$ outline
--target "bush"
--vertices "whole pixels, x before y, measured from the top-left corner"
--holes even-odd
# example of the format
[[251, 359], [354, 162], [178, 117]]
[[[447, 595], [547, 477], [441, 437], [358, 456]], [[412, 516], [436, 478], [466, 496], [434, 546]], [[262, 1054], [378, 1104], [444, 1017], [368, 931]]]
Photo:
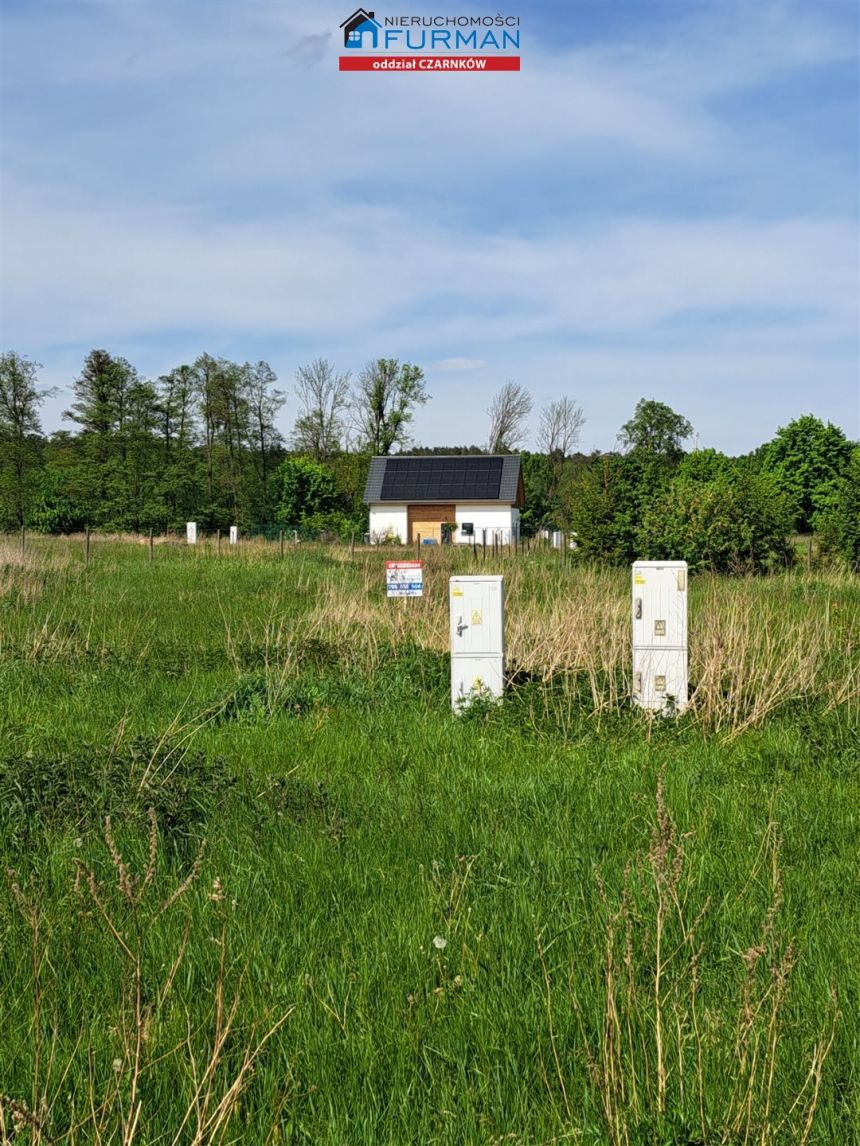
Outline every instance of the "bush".
[[647, 511], [638, 535], [640, 555], [647, 559], [684, 559], [692, 568], [734, 573], [764, 572], [791, 563], [793, 554], [788, 538], [791, 525], [790, 513], [784, 499], [767, 476], [727, 471], [712, 481], [696, 481], [684, 476], [675, 478], [664, 496]]

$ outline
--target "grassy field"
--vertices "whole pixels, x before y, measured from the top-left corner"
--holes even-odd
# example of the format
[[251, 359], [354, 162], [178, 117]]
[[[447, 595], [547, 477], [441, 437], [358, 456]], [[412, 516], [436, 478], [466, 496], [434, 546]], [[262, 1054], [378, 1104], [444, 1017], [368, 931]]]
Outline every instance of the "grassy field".
[[94, 539], [88, 567], [79, 540], [33, 539], [22, 557], [14, 540], [0, 545], [0, 885], [0, 1142], [425, 1144], [857, 1143], [860, 1054], [860, 582], [846, 573], [800, 573], [759, 580], [691, 579], [691, 706], [683, 719], [650, 721], [629, 709], [628, 575], [563, 565], [557, 552], [488, 558], [480, 568], [506, 574], [511, 692], [503, 707], [449, 713], [446, 577], [476, 570], [471, 553], [432, 552], [423, 601], [386, 601], [380, 552], [249, 544], [234, 551], [161, 545]]

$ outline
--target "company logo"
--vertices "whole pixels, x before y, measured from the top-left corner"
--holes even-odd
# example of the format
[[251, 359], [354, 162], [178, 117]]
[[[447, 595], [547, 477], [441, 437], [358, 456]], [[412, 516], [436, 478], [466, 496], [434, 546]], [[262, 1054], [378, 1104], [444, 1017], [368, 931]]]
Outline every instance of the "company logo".
[[341, 71], [520, 71], [520, 20], [519, 16], [433, 15], [377, 15], [375, 11], [358, 8], [340, 25], [347, 54], [338, 58]]
[[340, 25], [344, 34], [344, 47], [348, 49], [361, 49], [365, 46], [364, 37], [368, 36], [370, 40], [370, 45], [374, 50], [378, 47], [379, 33], [382, 25], [374, 18], [376, 13], [359, 8], [345, 21]]

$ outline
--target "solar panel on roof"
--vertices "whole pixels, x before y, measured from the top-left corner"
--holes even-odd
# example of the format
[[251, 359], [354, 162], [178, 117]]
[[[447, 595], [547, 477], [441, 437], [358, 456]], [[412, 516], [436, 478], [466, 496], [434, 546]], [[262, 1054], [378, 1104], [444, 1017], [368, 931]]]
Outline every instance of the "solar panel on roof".
[[383, 500], [399, 501], [422, 500], [493, 500], [499, 497], [503, 463], [500, 457], [467, 457], [449, 458], [431, 457], [427, 458], [388, 458], [382, 484], [381, 496]]

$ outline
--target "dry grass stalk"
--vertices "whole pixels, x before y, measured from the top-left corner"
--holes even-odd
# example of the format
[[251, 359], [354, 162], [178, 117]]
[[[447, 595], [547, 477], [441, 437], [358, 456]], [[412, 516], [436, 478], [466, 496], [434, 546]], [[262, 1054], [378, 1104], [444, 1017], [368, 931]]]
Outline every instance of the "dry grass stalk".
[[[231, 998], [227, 992], [228, 944], [228, 916], [223, 906], [226, 896], [217, 879], [208, 898], [222, 914], [216, 941], [219, 945], [219, 968], [214, 989], [214, 1033], [204, 1060], [194, 1046], [199, 1032], [189, 1032], [186, 1039], [151, 1062], [146, 1051], [152, 1025], [168, 997], [185, 956], [191, 932], [191, 918], [187, 922], [179, 948], [157, 990], [144, 990], [143, 955], [148, 930], [186, 895], [200, 876], [202, 845], [186, 877], [169, 895], [155, 895], [159, 845], [156, 816], [149, 810], [146, 862], [138, 874], [123, 856], [109, 817], [104, 824], [104, 842], [115, 877], [114, 886], [101, 884], [93, 870], [77, 860], [74, 895], [90, 902], [123, 960], [123, 999], [118, 1027], [123, 1053], [115, 1062], [110, 1082], [99, 1096], [97, 1090], [95, 1061], [90, 1061], [89, 1111], [61, 1136], [64, 1141], [78, 1141], [82, 1132], [95, 1142], [119, 1142], [128, 1146], [146, 1136], [148, 1121], [140, 1092], [144, 1073], [157, 1062], [187, 1049], [194, 1085], [176, 1142], [190, 1122], [194, 1144], [222, 1142], [243, 1092], [266, 1045], [291, 1014], [291, 1007], [257, 1037], [253, 1027], [245, 1035], [238, 1063], [226, 1075], [227, 1051], [236, 1041], [242, 975]], [[33, 1145], [58, 1140], [51, 1132], [52, 1112], [73, 1061], [58, 1069], [52, 1055], [43, 1068], [41, 1035], [44, 986], [41, 973], [47, 959], [47, 942], [36, 888], [25, 889], [15, 871], [6, 876], [11, 895], [31, 935], [33, 962], [33, 1084], [29, 1100], [0, 1093], [0, 1140], [4, 1145], [25, 1135]]]
[[[763, 857], [770, 861], [771, 898], [756, 941], [741, 956], [743, 968], [735, 1026], [700, 1021], [701, 963], [706, 951], [700, 935], [708, 901], [693, 915], [688, 903], [692, 886], [684, 844], [667, 807], [661, 777], [657, 787], [655, 823], [648, 852], [626, 868], [615, 906], [598, 872], [598, 888], [604, 911], [605, 936], [602, 979], [603, 1014], [598, 1026], [590, 1020], [571, 980], [570, 999], [580, 1033], [579, 1043], [611, 1146], [627, 1146], [647, 1135], [670, 1133], [669, 1113], [684, 1113], [689, 1132], [705, 1143], [773, 1145], [788, 1126], [797, 1128], [796, 1141], [807, 1143], [813, 1130], [825, 1064], [833, 1044], [838, 1012], [834, 995], [825, 1028], [812, 1046], [806, 1078], [789, 1102], [781, 1073], [789, 1068], [781, 1048], [786, 1026], [783, 1014], [797, 955], [795, 943], [781, 936], [778, 921], [782, 899], [778, 833], [770, 826], [763, 841]], [[551, 1024], [550, 1042], [564, 1094], [562, 1066]], [[541, 937], [537, 953], [548, 982]], [[741, 896], [753, 885], [755, 870]], [[726, 1094], [725, 1079], [735, 1080]]]

